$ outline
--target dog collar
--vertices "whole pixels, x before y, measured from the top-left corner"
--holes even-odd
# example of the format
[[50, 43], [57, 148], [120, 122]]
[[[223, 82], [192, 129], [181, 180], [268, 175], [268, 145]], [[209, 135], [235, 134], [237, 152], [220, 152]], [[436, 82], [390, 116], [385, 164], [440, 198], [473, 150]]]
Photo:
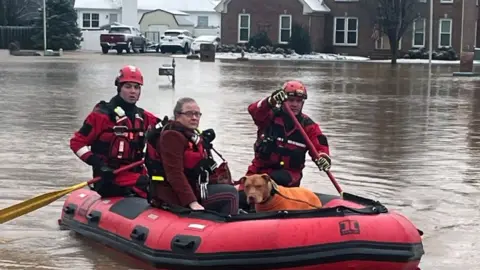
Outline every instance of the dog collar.
[[274, 195], [278, 193], [277, 187], [278, 186], [274, 185], [271, 191], [269, 196], [261, 202], [258, 204], [265, 204], [271, 200], [274, 196]]

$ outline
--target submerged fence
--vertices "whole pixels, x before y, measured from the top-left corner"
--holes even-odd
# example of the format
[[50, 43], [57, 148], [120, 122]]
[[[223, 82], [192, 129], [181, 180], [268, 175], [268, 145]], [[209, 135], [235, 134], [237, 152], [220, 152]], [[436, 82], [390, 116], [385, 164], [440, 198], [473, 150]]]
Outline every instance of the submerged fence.
[[0, 26], [0, 49], [7, 49], [9, 44], [14, 41], [17, 41], [20, 45], [20, 49], [33, 49], [34, 43], [31, 38], [35, 31], [35, 27], [27, 26]]

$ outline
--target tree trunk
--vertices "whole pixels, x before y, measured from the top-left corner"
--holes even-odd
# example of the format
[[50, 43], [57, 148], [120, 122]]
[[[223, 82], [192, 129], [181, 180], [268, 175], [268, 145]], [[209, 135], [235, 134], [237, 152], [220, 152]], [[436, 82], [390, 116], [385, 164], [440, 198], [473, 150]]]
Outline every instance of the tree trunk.
[[[392, 61], [390, 62], [392, 65], [396, 65], [397, 63], [398, 41], [394, 41], [393, 43], [391, 38], [390, 40], [390, 50], [392, 58]], [[396, 38], [393, 40], [397, 40]]]
[[397, 53], [398, 49], [396, 48], [399, 46], [394, 45], [392, 46], [391, 47], [391, 65], [396, 65], [397, 63]]
[[6, 3], [5, 1], [7, 0], [0, 0], [0, 25], [5, 26], [3, 25], [7, 25], [7, 16]]

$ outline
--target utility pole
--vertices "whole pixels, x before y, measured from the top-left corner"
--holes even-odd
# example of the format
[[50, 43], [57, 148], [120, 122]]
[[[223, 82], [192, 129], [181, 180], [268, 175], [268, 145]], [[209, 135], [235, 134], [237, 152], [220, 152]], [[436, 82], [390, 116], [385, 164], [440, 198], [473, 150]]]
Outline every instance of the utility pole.
[[435, 0], [430, 0], [430, 13], [429, 32], [429, 66], [428, 64], [429, 75], [430, 77], [432, 67], [432, 63], [433, 45], [433, 1]]
[[46, 12], [47, 14], [46, 7], [46, 0], [43, 0], [43, 30], [44, 48], [44, 56], [46, 55], [47, 45], [47, 28], [46, 17], [47, 19]]

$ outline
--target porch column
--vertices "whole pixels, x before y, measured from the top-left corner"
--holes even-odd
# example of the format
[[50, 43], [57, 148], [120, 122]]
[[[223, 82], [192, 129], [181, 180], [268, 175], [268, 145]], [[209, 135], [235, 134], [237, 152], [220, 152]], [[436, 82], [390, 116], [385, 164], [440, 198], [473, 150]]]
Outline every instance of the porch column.
[[477, 20], [478, 9], [476, 5], [476, 0], [463, 0], [462, 9], [462, 15], [461, 22], [462, 28], [461, 39], [460, 68], [460, 72], [473, 72], [473, 65], [475, 45], [475, 23]]

